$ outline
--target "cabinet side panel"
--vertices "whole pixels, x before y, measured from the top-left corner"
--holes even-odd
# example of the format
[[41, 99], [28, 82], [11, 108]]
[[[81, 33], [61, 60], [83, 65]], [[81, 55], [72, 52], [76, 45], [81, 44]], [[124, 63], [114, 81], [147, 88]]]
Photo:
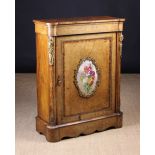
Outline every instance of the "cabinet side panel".
[[48, 52], [47, 35], [40, 34], [36, 34], [36, 41], [37, 59], [37, 100], [38, 112], [38, 116], [43, 120], [47, 122], [49, 122], [49, 113], [50, 95], [50, 78], [49, 74], [50, 68], [49, 70]]

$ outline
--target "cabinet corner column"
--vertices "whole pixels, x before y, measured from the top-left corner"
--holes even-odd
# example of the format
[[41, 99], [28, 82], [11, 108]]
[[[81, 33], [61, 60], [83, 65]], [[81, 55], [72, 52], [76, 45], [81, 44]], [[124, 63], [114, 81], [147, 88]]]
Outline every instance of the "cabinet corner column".
[[47, 25], [47, 30], [48, 44], [47, 42], [48, 46], [48, 53], [49, 69], [49, 78], [50, 88], [49, 93], [50, 91], [50, 98], [49, 111], [50, 117], [49, 115], [50, 119], [49, 117], [49, 123], [51, 126], [56, 125], [56, 111], [55, 96], [55, 38], [52, 34], [53, 28], [52, 29], [51, 25]]
[[116, 56], [116, 63], [117, 61], [116, 66], [116, 112], [120, 112], [120, 101], [121, 103], [120, 98], [120, 90], [121, 74], [121, 67], [122, 51], [122, 46], [123, 36], [122, 32], [118, 32], [116, 33], [117, 37], [116, 36], [117, 40], [117, 48], [116, 53], [117, 51]]

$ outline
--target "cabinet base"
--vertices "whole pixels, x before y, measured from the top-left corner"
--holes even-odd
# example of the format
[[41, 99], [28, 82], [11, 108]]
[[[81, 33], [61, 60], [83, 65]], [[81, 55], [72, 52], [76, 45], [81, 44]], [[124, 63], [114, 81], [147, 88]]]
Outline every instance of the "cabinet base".
[[48, 142], [56, 142], [61, 140], [62, 138], [67, 137], [76, 137], [81, 135], [85, 135], [93, 133], [96, 131], [102, 131], [111, 128], [118, 128], [122, 127], [122, 117], [123, 113], [121, 112], [117, 113], [115, 113], [111, 115], [94, 118], [87, 120], [82, 120], [77, 122], [73, 122], [59, 125], [52, 126], [47, 123], [37, 116], [36, 119], [36, 129], [39, 133], [44, 134]]

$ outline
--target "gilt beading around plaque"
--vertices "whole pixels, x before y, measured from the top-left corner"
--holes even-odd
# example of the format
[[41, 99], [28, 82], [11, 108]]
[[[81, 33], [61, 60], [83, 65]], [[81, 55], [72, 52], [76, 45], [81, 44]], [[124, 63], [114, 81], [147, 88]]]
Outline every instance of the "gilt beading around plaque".
[[95, 60], [89, 57], [86, 58], [82, 59], [81, 59], [77, 67], [77, 68], [74, 73], [74, 83], [76, 87], [78, 90], [80, 96], [86, 98], [91, 97], [89, 96], [93, 96], [96, 91], [97, 86], [99, 86], [99, 80], [100, 72], [98, 68]]

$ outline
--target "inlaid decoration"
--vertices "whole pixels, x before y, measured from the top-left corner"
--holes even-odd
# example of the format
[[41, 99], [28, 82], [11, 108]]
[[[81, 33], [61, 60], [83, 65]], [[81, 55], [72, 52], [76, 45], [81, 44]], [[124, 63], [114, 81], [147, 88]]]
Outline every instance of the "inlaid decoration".
[[77, 88], [80, 96], [82, 97], [86, 97], [86, 98], [91, 96], [94, 95], [95, 92], [97, 88], [98, 85], [99, 87], [99, 70], [95, 61], [95, 60], [89, 57], [88, 57], [84, 59], [81, 59], [78, 65], [76, 71], [75, 69], [74, 81], [75, 85]]

